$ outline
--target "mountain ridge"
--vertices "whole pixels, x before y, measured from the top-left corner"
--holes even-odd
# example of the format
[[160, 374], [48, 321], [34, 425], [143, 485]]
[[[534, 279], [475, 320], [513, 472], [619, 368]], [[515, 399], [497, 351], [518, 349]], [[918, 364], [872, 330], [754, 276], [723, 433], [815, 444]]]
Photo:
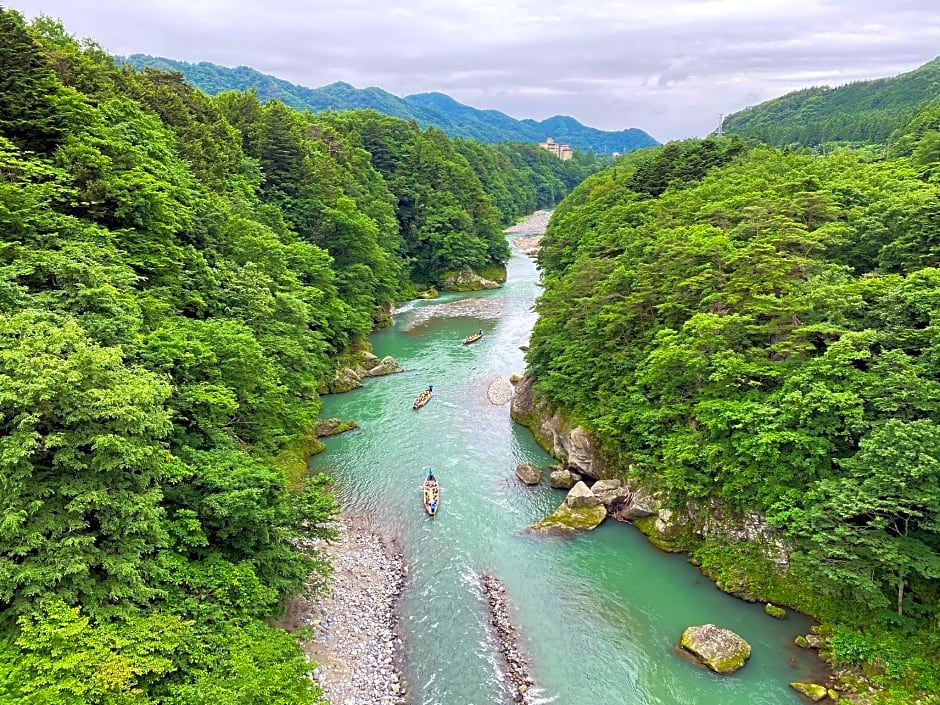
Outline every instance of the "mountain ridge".
[[912, 70], [892, 76], [852, 82], [835, 87], [815, 86], [797, 90], [730, 114], [722, 122], [722, 132], [759, 139], [780, 148], [794, 144], [811, 147], [830, 142], [843, 142], [884, 145], [894, 132], [903, 127], [919, 109], [937, 99], [940, 94], [940, 56]]
[[640, 128], [629, 128], [619, 131], [606, 131], [584, 125], [572, 117], [558, 115], [539, 121], [532, 119], [517, 119], [493, 109], [479, 109], [461, 103], [449, 95], [438, 92], [421, 93], [400, 97], [378, 87], [356, 88], [345, 81], [337, 81], [318, 88], [309, 88], [261, 72], [248, 66], [226, 67], [208, 62], [193, 63], [142, 54], [133, 54], [117, 60], [139, 70], [148, 68], [181, 73], [188, 82], [212, 96], [223, 91], [254, 89], [263, 102], [276, 99], [295, 109], [312, 111], [370, 109], [395, 117], [415, 120], [421, 128], [436, 127], [452, 137], [461, 137], [486, 143], [513, 142], [537, 143], [551, 137], [576, 149], [604, 154], [629, 151], [661, 143]]

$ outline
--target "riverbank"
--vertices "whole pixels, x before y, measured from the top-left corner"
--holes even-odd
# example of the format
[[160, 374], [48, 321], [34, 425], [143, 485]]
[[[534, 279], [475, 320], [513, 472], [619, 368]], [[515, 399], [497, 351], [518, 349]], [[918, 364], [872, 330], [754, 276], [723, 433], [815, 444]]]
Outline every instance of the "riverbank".
[[288, 604], [287, 627], [305, 625], [314, 627], [314, 639], [301, 644], [309, 659], [318, 664], [312, 675], [332, 705], [405, 705], [406, 688], [400, 665], [402, 641], [397, 633], [396, 606], [403, 587], [405, 570], [402, 554], [397, 541], [363, 516], [344, 513], [337, 522], [338, 541], [321, 547], [334, 568], [328, 595], [311, 600], [296, 598]]
[[521, 253], [534, 258], [539, 252], [541, 238], [545, 231], [553, 211], [549, 210], [541, 210], [528, 216], [518, 223], [505, 229], [504, 233], [524, 235], [513, 239], [513, 244]]

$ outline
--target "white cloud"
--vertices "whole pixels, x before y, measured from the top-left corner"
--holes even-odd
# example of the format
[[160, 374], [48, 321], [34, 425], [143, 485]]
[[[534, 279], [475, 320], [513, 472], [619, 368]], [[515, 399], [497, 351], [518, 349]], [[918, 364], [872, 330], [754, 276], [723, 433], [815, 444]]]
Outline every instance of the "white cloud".
[[933, 0], [607, 0], [572, 2], [561, 0], [440, 0], [311, 2], [298, 0], [13, 0], [13, 7], [30, 17], [40, 12], [62, 19], [70, 34], [93, 37], [114, 54], [146, 53], [194, 62], [209, 61], [230, 66], [245, 65], [312, 88], [342, 79], [357, 86], [378, 86], [398, 95], [439, 90], [475, 107], [501, 110], [519, 118], [543, 118], [562, 113], [604, 130], [639, 126], [661, 140], [703, 135], [715, 127], [719, 116], [806, 85], [837, 84], [906, 72], [934, 57], [940, 44], [940, 15]]

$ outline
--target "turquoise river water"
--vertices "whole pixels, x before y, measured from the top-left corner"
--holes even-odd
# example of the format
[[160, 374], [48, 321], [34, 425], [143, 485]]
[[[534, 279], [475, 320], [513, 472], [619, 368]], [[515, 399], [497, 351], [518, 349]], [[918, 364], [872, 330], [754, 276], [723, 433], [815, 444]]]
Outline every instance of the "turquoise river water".
[[[571, 540], [534, 538], [523, 529], [553, 511], [566, 495], [545, 485], [527, 488], [514, 478], [515, 465], [529, 460], [543, 467], [553, 461], [509, 415], [509, 406], [493, 406], [485, 394], [491, 380], [524, 371], [523, 351], [536, 317], [531, 307], [538, 292], [538, 272], [532, 260], [514, 251], [503, 289], [412, 303], [397, 313], [394, 326], [371, 337], [377, 356], [393, 355], [406, 372], [368, 381], [360, 390], [324, 397], [323, 416], [357, 420], [361, 430], [327, 439], [327, 450], [310, 460], [311, 469], [333, 475], [343, 508], [367, 515], [399, 538], [410, 573], [398, 608], [411, 702], [417, 705], [479, 705], [511, 702], [499, 665], [479, 587], [479, 573], [491, 572], [506, 585], [521, 643], [537, 685], [529, 701], [576, 705], [795, 705], [802, 700], [788, 685], [789, 681], [819, 679], [822, 665], [812, 655], [792, 645], [795, 636], [808, 630], [809, 621], [794, 613], [781, 622], [765, 615], [761, 605], [748, 604], [719, 591], [681, 556], [656, 551], [634, 527], [608, 520], [596, 530]], [[752, 658], [740, 672], [722, 677], [695, 666], [675, 650], [684, 627], [707, 623], [735, 630], [752, 644]], [[433, 520], [422, 511], [421, 488], [425, 466], [433, 467], [441, 485], [441, 509]], [[425, 307], [439, 307], [467, 297], [488, 297], [480, 315], [428, 316]], [[411, 402], [426, 385], [434, 384], [434, 396], [424, 408], [413, 412]], [[483, 340], [463, 347], [461, 338], [483, 327]]]

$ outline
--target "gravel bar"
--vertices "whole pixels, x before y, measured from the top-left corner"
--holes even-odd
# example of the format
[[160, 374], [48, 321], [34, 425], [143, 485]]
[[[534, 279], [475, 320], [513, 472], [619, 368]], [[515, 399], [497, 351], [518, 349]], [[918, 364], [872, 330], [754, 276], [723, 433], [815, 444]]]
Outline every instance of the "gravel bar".
[[397, 633], [396, 605], [403, 589], [405, 571], [402, 554], [395, 540], [379, 531], [364, 518], [345, 514], [338, 519], [339, 540], [322, 547], [335, 569], [327, 596], [302, 603], [302, 623], [314, 626], [315, 638], [303, 644], [307, 657], [318, 664], [312, 675], [331, 705], [406, 705], [406, 685], [401, 673], [402, 640]]
[[528, 663], [519, 650], [517, 643], [516, 630], [511, 621], [505, 587], [492, 574], [484, 573], [479, 577], [482, 591], [490, 612], [490, 623], [493, 629], [493, 636], [503, 661], [504, 675], [510, 686], [512, 703], [528, 703], [534, 681], [528, 672]]

